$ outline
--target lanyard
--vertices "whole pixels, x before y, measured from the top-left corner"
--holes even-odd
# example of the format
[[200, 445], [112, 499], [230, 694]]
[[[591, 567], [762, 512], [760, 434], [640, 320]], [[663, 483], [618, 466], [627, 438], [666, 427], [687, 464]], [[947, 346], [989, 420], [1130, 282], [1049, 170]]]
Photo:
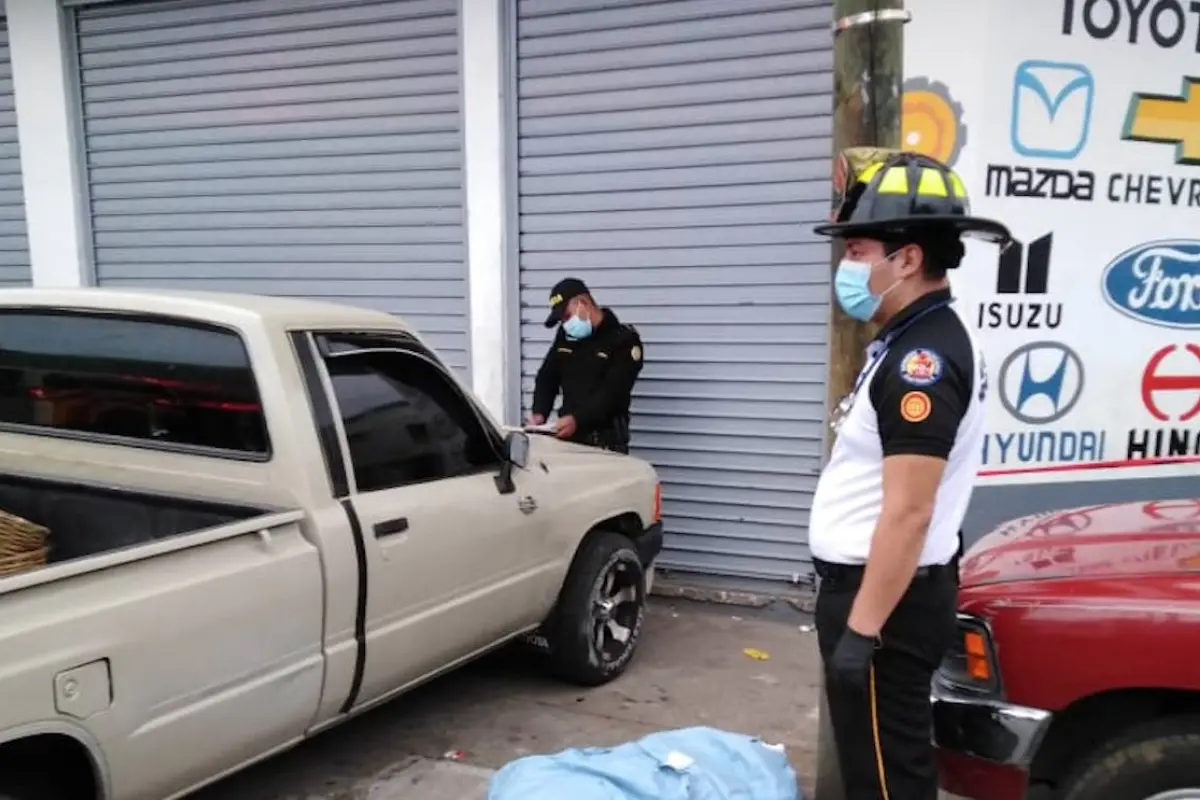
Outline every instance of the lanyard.
[[892, 343], [906, 330], [923, 317], [952, 303], [955, 298], [950, 298], [939, 302], [919, 312], [892, 331], [888, 332], [880, 343], [880, 346], [860, 373], [856, 380], [854, 387], [848, 398], [853, 401], [866, 378], [883, 358], [887, 353]]

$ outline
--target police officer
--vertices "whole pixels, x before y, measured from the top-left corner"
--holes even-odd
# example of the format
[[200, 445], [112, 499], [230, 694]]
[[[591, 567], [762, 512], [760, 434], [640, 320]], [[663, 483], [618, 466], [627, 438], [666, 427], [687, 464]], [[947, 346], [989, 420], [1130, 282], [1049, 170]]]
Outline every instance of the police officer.
[[613, 310], [598, 306], [585, 284], [577, 278], [566, 278], [554, 286], [550, 294], [550, 312], [545, 322], [547, 328], [560, 326], [536, 376], [530, 423], [538, 426], [545, 422], [560, 391], [562, 403], [556, 425], [556, 434], [558, 438], [627, 453], [629, 448], [629, 413], [631, 392], [643, 365], [642, 343], [636, 329], [620, 322]]
[[848, 316], [880, 325], [853, 390], [834, 411], [830, 420], [836, 436], [829, 462], [820, 477], [811, 514], [809, 544], [819, 580], [816, 620], [832, 725], [848, 800], [936, 800], [938, 787], [932, 743], [931, 679], [954, 636], [961, 528], [980, 461], [985, 427], [986, 370], [980, 350], [954, 308], [946, 271], [958, 267], [964, 255], [963, 234], [1002, 244], [1012, 239], [1001, 223], [972, 217], [962, 179], [943, 164], [920, 155], [882, 151], [848, 185], [831, 224], [817, 226], [816, 232], [845, 241], [845, 256], [835, 273], [835, 295]]

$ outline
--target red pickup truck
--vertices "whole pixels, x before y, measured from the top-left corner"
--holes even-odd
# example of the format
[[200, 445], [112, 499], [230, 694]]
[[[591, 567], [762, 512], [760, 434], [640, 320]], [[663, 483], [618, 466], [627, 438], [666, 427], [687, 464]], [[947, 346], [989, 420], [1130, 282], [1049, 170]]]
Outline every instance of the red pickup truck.
[[957, 643], [936, 675], [933, 688], [935, 738], [943, 789], [974, 800], [1194, 800], [1200, 797], [1200, 501], [1196, 499], [1096, 506], [1025, 517], [1003, 526], [977, 542], [963, 558]]

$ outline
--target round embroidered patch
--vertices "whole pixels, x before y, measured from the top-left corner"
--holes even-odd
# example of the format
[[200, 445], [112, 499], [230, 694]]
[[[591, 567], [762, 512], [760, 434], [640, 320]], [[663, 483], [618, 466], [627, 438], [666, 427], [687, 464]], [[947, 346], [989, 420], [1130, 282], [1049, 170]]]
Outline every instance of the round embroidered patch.
[[900, 361], [899, 372], [901, 379], [910, 385], [921, 386], [929, 386], [938, 381], [942, 376], [944, 369], [944, 364], [941, 356], [934, 351], [926, 348], [917, 348], [906, 353]]
[[640, 346], [635, 346], [631, 350], [631, 356], [634, 361], [640, 361], [642, 356], [642, 352]]
[[930, 415], [932, 408], [931, 400], [926, 393], [919, 391], [911, 391], [904, 395], [900, 402], [900, 412], [903, 419], [911, 423], [918, 423], [923, 421]]

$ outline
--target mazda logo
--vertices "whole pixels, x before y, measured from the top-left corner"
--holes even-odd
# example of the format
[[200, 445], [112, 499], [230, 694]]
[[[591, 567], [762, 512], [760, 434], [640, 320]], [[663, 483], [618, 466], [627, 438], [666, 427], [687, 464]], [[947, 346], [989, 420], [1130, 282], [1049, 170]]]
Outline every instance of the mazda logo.
[[1080, 399], [1084, 386], [1084, 373], [1082, 361], [1074, 350], [1058, 342], [1043, 341], [1023, 345], [1008, 356], [1000, 367], [998, 394], [1005, 409], [1016, 419], [1029, 425], [1041, 425], [1057, 421], [1067, 415]]

